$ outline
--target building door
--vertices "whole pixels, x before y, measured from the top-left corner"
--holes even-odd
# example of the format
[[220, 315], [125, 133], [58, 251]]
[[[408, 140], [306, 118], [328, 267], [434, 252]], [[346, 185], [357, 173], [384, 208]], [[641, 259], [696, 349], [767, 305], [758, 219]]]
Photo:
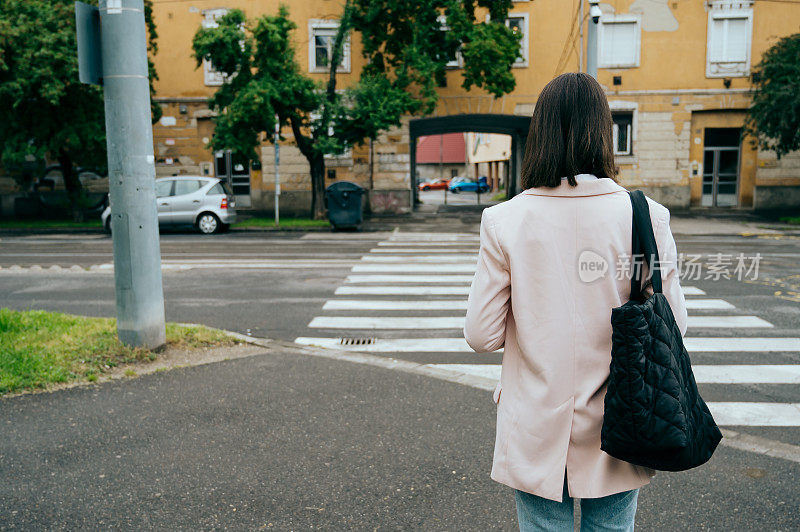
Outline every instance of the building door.
[[242, 207], [247, 208], [251, 207], [250, 184], [250, 167], [248, 159], [234, 154], [229, 150], [215, 152], [215, 165], [216, 177], [227, 180], [234, 194], [237, 207]]
[[706, 128], [704, 138], [703, 176], [702, 187], [701, 205], [708, 207], [733, 207], [738, 206], [740, 146], [740, 128]]

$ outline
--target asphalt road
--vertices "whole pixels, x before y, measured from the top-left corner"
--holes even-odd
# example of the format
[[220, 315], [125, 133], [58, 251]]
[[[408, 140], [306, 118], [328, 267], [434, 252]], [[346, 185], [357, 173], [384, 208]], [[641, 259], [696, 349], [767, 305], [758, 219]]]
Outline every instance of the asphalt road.
[[[0, 426], [14, 428], [0, 448], [0, 475], [13, 480], [0, 490], [0, 522], [21, 528], [165, 526], [173, 522], [177, 528], [254, 528], [271, 523], [277, 528], [485, 529], [514, 527], [511, 492], [488, 481], [493, 429], [493, 406], [483, 390], [339, 362], [306, 361], [288, 357], [264, 356], [136, 379], [125, 383], [7, 400], [0, 403]], [[161, 235], [167, 317], [170, 321], [197, 322], [258, 336], [288, 340], [366, 338], [374, 348], [349, 346], [350, 350], [390, 349], [373, 353], [430, 364], [464, 364], [472, 368], [500, 364], [500, 354], [476, 355], [467, 352], [391, 351], [392, 341], [457, 338], [457, 328], [426, 329], [426, 319], [457, 317], [463, 310], [428, 310], [435, 302], [464, 300], [464, 295], [348, 295], [346, 291], [366, 287], [448, 286], [452, 283], [430, 283], [432, 275], [464, 275], [462, 262], [403, 262], [399, 273], [359, 272], [357, 268], [392, 265], [385, 257], [443, 256], [475, 253], [475, 225], [470, 236], [384, 233], [201, 236], [186, 234]], [[689, 473], [659, 476], [641, 495], [638, 524], [641, 529], [792, 530], [800, 527], [800, 463], [722, 447], [707, 466]], [[758, 327], [715, 326], [690, 328], [692, 338], [728, 338], [732, 349], [691, 353], [695, 367], [776, 365], [792, 371], [800, 362], [800, 349], [747, 351], [736, 347], [753, 338], [788, 340], [800, 338], [800, 239], [789, 238], [726, 236], [678, 236], [678, 248], [685, 254], [761, 255], [757, 280], [718, 279], [685, 280], [683, 284], [705, 292], [686, 299], [723, 301], [725, 308], [689, 310], [692, 317], [754, 317], [770, 325]], [[0, 237], [0, 307], [36, 308], [102, 316], [114, 315], [110, 238], [94, 236]], [[755, 403], [779, 406], [730, 429], [758, 438], [800, 446], [800, 427], [780, 425], [800, 402], [800, 387], [783, 373], [777, 381], [725, 383], [715, 377], [699, 386], [708, 403]], [[341, 301], [426, 302], [405, 310], [343, 309], [329, 305]], [[412, 275], [421, 263], [429, 280], [416, 283], [353, 280], [353, 275]], [[393, 318], [402, 328], [383, 328], [384, 322], [340, 326], [331, 318]], [[464, 477], [462, 486], [444, 474], [455, 469]], [[311, 445], [333, 439], [335, 450]], [[152, 494], [156, 477], [168, 487]]]

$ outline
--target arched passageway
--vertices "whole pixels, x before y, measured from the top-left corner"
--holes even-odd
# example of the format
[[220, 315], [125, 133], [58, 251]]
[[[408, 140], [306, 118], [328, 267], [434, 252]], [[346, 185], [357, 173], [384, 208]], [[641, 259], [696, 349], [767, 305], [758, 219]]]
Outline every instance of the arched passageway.
[[416, 180], [416, 153], [417, 139], [422, 136], [461, 132], [492, 133], [509, 135], [512, 139], [511, 150], [509, 182], [506, 190], [508, 197], [512, 197], [519, 191], [522, 156], [530, 123], [530, 118], [525, 116], [498, 114], [460, 114], [453, 115], [414, 119], [409, 122], [410, 166], [411, 187], [413, 191], [413, 203], [415, 207], [419, 199]]

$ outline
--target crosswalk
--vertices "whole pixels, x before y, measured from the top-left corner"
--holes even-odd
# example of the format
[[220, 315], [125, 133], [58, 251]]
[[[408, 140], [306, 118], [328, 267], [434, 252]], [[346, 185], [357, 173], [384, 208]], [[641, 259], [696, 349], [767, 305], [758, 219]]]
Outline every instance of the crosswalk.
[[[413, 354], [427, 366], [452, 373], [500, 379], [500, 354], [474, 354], [461, 335], [467, 296], [476, 265], [479, 241], [477, 235], [445, 233], [395, 233], [379, 243], [356, 263], [342, 285], [337, 288], [333, 298], [324, 303], [321, 315], [313, 317], [308, 326], [311, 335], [295, 338], [298, 344], [404, 357]], [[709, 400], [709, 406], [719, 425], [727, 426], [800, 427], [800, 403], [741, 401], [741, 389], [750, 385], [800, 385], [800, 364], [770, 363], [770, 356], [800, 353], [800, 337], [750, 336], [759, 332], [774, 330], [774, 325], [761, 317], [739, 313], [734, 305], [722, 299], [708, 297], [703, 289], [687, 285], [683, 289], [689, 313], [686, 347], [694, 361], [694, 373], [702, 392], [705, 386], [723, 386], [731, 401]], [[725, 356], [748, 355], [755, 359], [750, 364], [725, 364]], [[747, 336], [730, 336], [738, 329]], [[696, 357], [709, 356], [698, 364]]]

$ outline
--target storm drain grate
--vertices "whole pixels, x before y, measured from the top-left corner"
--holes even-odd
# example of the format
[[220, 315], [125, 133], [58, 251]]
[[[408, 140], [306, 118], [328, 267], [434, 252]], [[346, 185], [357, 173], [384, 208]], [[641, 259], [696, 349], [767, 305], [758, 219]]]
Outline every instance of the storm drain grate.
[[375, 343], [376, 338], [356, 338], [351, 337], [347, 338], [340, 338], [339, 343], [341, 345], [369, 345]]

